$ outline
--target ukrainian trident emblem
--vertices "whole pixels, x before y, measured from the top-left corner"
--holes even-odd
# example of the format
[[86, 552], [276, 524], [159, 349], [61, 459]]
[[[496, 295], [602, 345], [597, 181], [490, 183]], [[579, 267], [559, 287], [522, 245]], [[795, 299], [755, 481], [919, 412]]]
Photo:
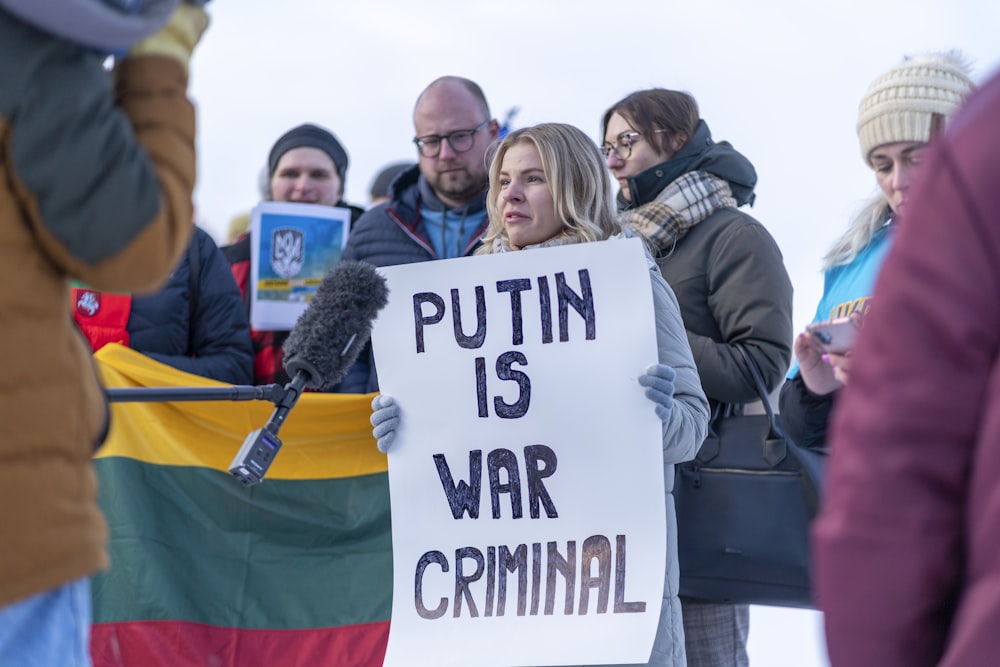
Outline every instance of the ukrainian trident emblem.
[[287, 279], [292, 278], [299, 274], [304, 265], [304, 234], [302, 230], [295, 228], [279, 228], [272, 231], [271, 255], [270, 260], [272, 270], [278, 277]]

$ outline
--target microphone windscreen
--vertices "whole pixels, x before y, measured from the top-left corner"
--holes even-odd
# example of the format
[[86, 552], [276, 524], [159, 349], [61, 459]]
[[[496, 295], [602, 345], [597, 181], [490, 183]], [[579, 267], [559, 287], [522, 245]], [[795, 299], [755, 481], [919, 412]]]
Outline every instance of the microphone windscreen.
[[370, 337], [374, 319], [388, 301], [388, 288], [384, 278], [373, 265], [363, 262], [341, 261], [328, 272], [283, 345], [285, 370], [292, 378], [300, 369], [311, 375], [305, 387], [322, 389], [340, 381], [354, 362]]

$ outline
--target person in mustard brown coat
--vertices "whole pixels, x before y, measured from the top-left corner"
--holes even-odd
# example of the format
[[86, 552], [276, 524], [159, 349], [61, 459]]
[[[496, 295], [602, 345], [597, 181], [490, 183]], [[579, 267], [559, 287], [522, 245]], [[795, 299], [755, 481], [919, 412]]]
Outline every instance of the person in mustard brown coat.
[[[8, 354], [0, 386], [0, 420], [5, 426], [0, 451], [0, 665], [89, 665], [90, 574], [109, 565], [105, 548], [108, 532], [97, 503], [96, 478], [90, 460], [107, 433], [109, 412], [89, 346], [75, 326], [69, 308], [70, 280], [75, 279], [102, 290], [141, 292], [157, 289], [176, 265], [192, 234], [192, 193], [195, 183], [195, 116], [187, 94], [187, 59], [208, 23], [202, 7], [159, 0], [148, 3], [157, 11], [146, 14], [100, 2], [0, 0], [0, 314], [0, 347]], [[123, 56], [110, 74], [103, 65], [110, 51]]]

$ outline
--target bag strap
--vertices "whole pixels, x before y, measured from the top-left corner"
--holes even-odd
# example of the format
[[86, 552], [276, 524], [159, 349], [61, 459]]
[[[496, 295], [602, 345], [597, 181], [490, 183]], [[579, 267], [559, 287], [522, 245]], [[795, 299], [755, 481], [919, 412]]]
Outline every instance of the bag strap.
[[751, 355], [740, 345], [735, 345], [740, 351], [753, 377], [759, 395], [769, 419], [770, 429], [769, 438], [780, 438], [784, 445], [783, 451], [795, 459], [800, 468], [809, 516], [814, 517], [818, 511], [820, 499], [822, 492], [822, 455], [801, 447], [789, 438], [778, 425], [759, 368]]
[[[753, 358], [741, 344], [733, 345], [740, 353], [749, 372], [766, 414], [768, 430], [763, 440], [759, 443], [763, 460], [773, 467], [779, 465], [787, 456], [787, 437], [779, 426], [758, 366]], [[695, 458], [701, 465], [706, 465], [720, 454], [718, 439], [707, 438], [698, 451]], [[718, 403], [709, 423], [710, 431], [714, 431], [718, 424], [727, 419], [747, 416], [731, 412], [731, 404], [725, 404], [720, 410]], [[758, 421], [759, 415], [754, 415], [754, 421]]]
[[735, 346], [741, 354], [745, 363], [749, 370], [758, 394], [768, 418], [770, 431], [769, 437], [774, 438], [779, 437], [784, 438], [785, 434], [779, 426], [765, 385], [763, 380], [762, 375], [756, 362], [753, 358], [746, 350], [743, 345], [737, 344]]

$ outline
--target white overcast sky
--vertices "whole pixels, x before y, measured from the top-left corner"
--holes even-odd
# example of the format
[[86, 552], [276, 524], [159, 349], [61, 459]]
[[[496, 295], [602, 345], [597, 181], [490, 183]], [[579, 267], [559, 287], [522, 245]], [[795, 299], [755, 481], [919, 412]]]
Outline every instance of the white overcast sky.
[[[796, 329], [811, 319], [821, 290], [820, 259], [858, 205], [874, 190], [874, 175], [861, 161], [854, 127], [858, 102], [873, 78], [908, 54], [958, 47], [969, 57], [977, 83], [1000, 67], [1000, 3], [995, 0], [702, 0], [683, 2], [663, 0], [513, 0], [506, 2], [370, 0], [215, 0], [207, 6], [214, 20], [192, 60], [192, 90], [199, 118], [199, 184], [196, 192], [197, 218], [221, 243], [230, 219], [257, 203], [257, 176], [275, 139], [294, 125], [311, 121], [333, 130], [350, 154], [345, 199], [366, 207], [369, 181], [385, 162], [415, 158], [411, 112], [416, 95], [434, 78], [447, 74], [466, 76], [481, 84], [496, 118], [515, 105], [521, 108], [515, 127], [551, 120], [572, 123], [599, 140], [599, 117], [612, 102], [637, 89], [657, 86], [686, 90], [695, 96], [716, 140], [728, 140], [754, 163], [758, 174], [757, 203], [747, 211], [768, 227], [782, 249], [795, 290]], [[750, 634], [757, 664], [772, 667], [821, 665], [816, 614], [754, 610], [759, 623]], [[761, 641], [776, 624], [801, 623], [805, 649], [789, 650], [791, 625], [774, 633], [774, 642]], [[779, 654], [768, 645], [785, 641]]]
[[275, 139], [292, 126], [310, 121], [330, 128], [350, 153], [345, 198], [366, 207], [368, 183], [385, 162], [415, 158], [411, 112], [416, 95], [435, 77], [447, 74], [467, 76], [481, 84], [496, 118], [515, 105], [521, 108], [514, 125], [551, 121], [571, 122], [598, 139], [600, 115], [612, 102], [637, 89], [659, 86], [690, 91], [717, 140], [728, 140], [754, 163], [758, 173], [757, 202], [748, 211], [769, 228], [781, 247], [795, 288], [795, 320], [798, 328], [811, 319], [821, 290], [820, 258], [861, 201], [874, 190], [874, 175], [861, 161], [854, 127], [858, 102], [873, 78], [908, 54], [959, 47], [970, 58], [977, 83], [1000, 66], [1000, 3], [995, 0], [705, 0], [691, 1], [519, 0], [488, 2], [376, 0], [214, 0], [208, 5], [213, 21], [192, 61], [192, 90], [199, 118], [199, 183], [196, 194], [198, 220], [221, 242], [230, 218], [256, 204], [258, 174]]

